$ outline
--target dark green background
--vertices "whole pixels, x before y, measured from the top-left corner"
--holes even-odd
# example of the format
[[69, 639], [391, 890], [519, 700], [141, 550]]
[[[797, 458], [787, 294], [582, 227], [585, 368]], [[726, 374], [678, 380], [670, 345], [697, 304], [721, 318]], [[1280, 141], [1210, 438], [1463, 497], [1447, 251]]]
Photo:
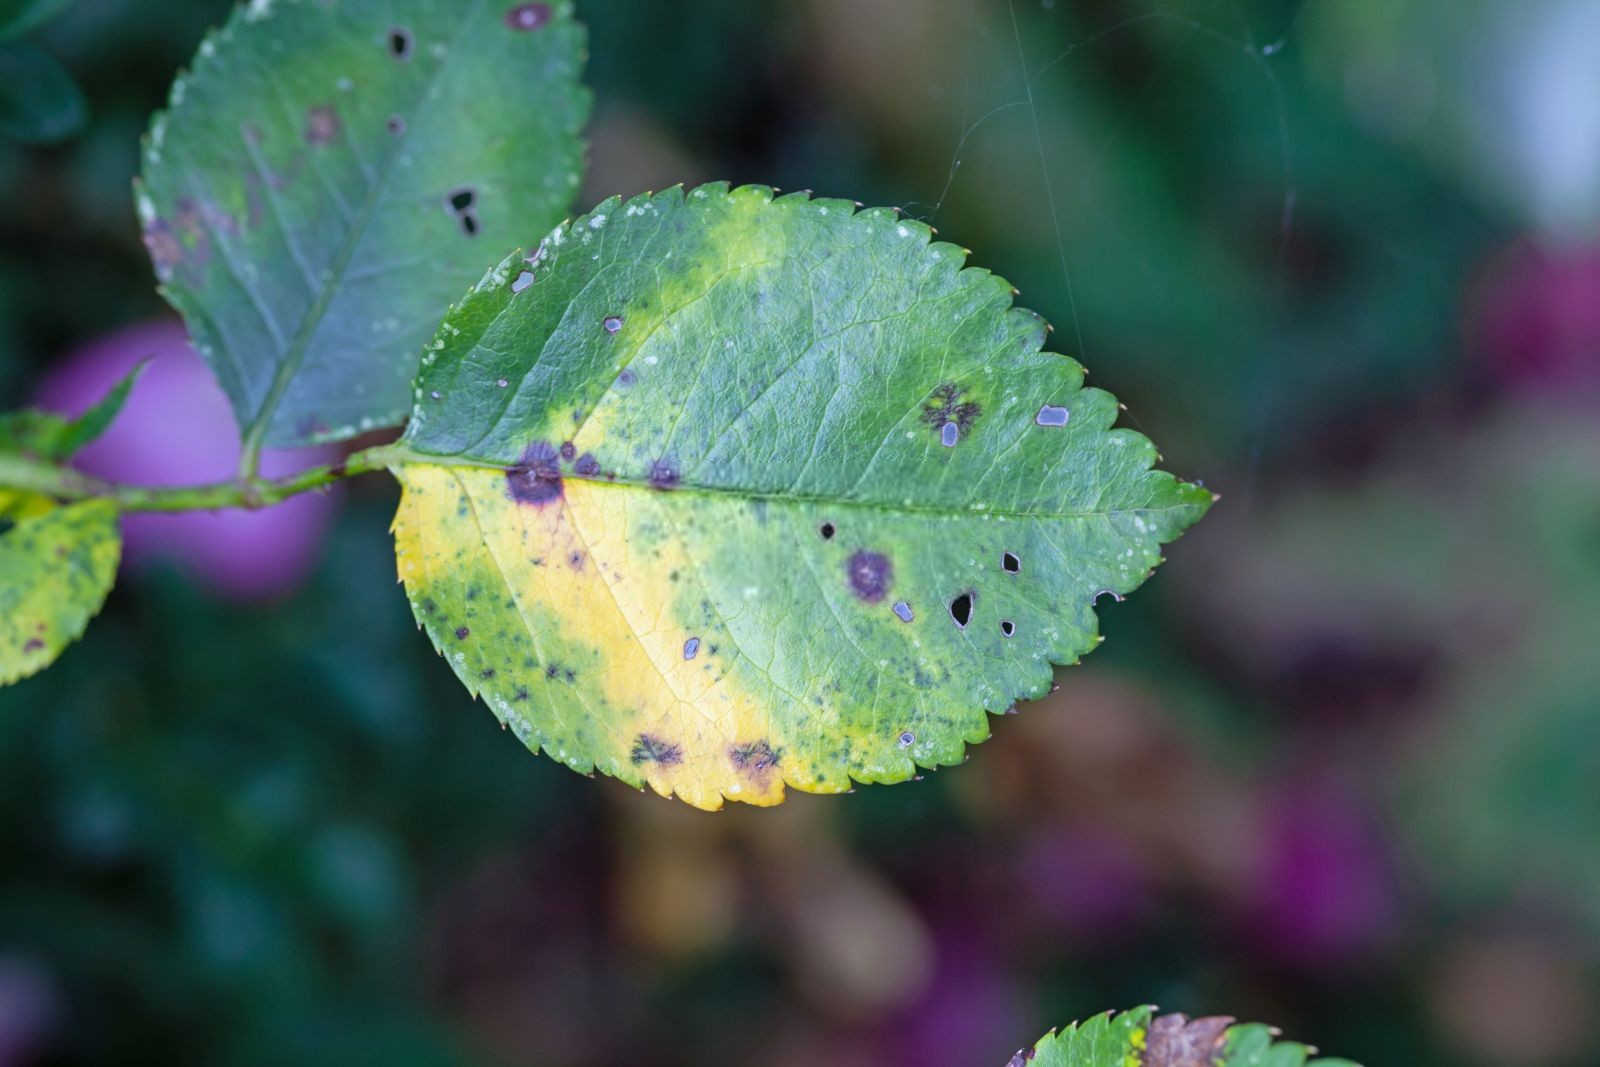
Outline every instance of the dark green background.
[[[960, 767], [903, 786], [706, 817], [528, 756], [466, 697], [410, 621], [385, 532], [396, 490], [379, 479], [352, 487], [314, 575], [270, 605], [228, 602], [174, 570], [128, 574], [86, 639], [46, 675], [0, 694], [0, 1062], [998, 1064], [1053, 1023], [1132, 1003], [1264, 1018], [1331, 1051], [1377, 1065], [1595, 1063], [1600, 947], [1600, 679], [1591, 645], [1600, 628], [1600, 359], [1599, 174], [1563, 199], [1542, 179], [1594, 146], [1586, 84], [1559, 80], [1582, 41], [1581, 3], [1006, 0], [586, 0], [596, 112], [586, 201], [698, 179], [750, 181], [905, 207], [1013, 282], [1181, 473], [1225, 498], [1144, 591], [1101, 612], [1109, 643]], [[82, 0], [32, 40], [63, 61], [89, 99], [89, 124], [58, 147], [0, 147], [0, 399], [10, 408], [77, 345], [162, 313], [128, 197], [142, 125], [226, 3]]]

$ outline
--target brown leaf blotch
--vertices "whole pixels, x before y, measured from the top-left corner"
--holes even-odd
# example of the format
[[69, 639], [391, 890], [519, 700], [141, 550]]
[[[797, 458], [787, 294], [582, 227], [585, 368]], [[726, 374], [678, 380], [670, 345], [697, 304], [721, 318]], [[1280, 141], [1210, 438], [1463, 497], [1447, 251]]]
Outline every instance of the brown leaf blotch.
[[1182, 1014], [1175, 1013], [1156, 1017], [1148, 1028], [1145, 1048], [1141, 1061], [1142, 1067], [1216, 1067], [1226, 1046], [1226, 1032], [1235, 1020], [1224, 1016], [1204, 1017], [1192, 1020]]

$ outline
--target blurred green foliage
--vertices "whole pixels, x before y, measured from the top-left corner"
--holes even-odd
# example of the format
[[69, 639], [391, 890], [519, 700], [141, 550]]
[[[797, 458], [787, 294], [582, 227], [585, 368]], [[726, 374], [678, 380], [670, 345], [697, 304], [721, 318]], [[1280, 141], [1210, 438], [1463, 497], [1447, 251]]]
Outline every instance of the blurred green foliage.
[[[734, 1063], [1000, 1063], [1033, 1033], [1122, 1003], [1268, 1019], [1328, 1050], [1368, 1063], [1581, 1065], [1597, 1059], [1600, 689], [1592, 655], [1600, 514], [1594, 487], [1600, 329], [1591, 315], [1599, 152], [1582, 83], [1543, 75], [1600, 64], [1565, 0], [1524, 7], [1508, 30], [1503, 5], [1252, 0], [809, 0], [791, 5], [584, 0], [597, 108], [586, 198], [721, 177], [901, 205], [1005, 275], [1168, 453], [1168, 468], [1207, 480], [1225, 499], [1139, 599], [1100, 606], [1109, 643], [1053, 697], [1002, 721], [969, 765], [902, 786], [706, 818], [529, 757], [464, 696], [410, 623], [384, 532], [395, 494], [379, 482], [351, 493], [315, 574], [273, 604], [233, 604], [172, 571], [130, 575], [86, 639], [46, 675], [0, 694], [0, 1048], [47, 1062]], [[83, 0], [32, 37], [65, 64], [91, 104], [83, 133], [58, 147], [0, 146], [0, 395], [17, 408], [46, 371], [91, 337], [161, 313], [127, 194], [143, 123], [226, 3]], [[1515, 181], [1550, 158], [1589, 184]]]

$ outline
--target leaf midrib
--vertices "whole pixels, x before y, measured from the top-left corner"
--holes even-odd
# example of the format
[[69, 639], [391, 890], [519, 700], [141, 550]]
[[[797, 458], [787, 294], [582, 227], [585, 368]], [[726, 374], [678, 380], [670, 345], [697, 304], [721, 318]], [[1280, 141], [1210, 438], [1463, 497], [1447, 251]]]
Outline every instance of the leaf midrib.
[[[1170, 504], [1141, 507], [1122, 507], [1060, 511], [1027, 511], [970, 508], [953, 510], [949, 508], [836, 497], [823, 494], [750, 489], [736, 486], [719, 486], [681, 483], [670, 489], [661, 489], [644, 480], [633, 478], [597, 478], [562, 472], [563, 482], [578, 482], [598, 488], [647, 492], [654, 494], [728, 497], [754, 502], [807, 505], [815, 504], [894, 514], [935, 516], [952, 519], [990, 517], [1022, 521], [1071, 520], [1162, 514], [1206, 506], [1204, 501], [1182, 501]], [[494, 462], [411, 452], [391, 465], [391, 469], [401, 466], [432, 466], [442, 468], [467, 468], [504, 473], [515, 468]], [[1174, 478], [1175, 488], [1188, 485]]]
[[[418, 124], [410, 122], [405, 135], [397, 139], [379, 162], [365, 198], [331, 267], [316, 300], [304, 315], [282, 358], [268, 393], [244, 434], [243, 449], [246, 458], [259, 452], [270, 429], [273, 417], [289, 387], [302, 368], [311, 343], [335, 298], [342, 290], [346, 273], [357, 249], [364, 239], [376, 209], [396, 168], [395, 163], [410, 140], [410, 130]], [[434, 91], [447, 69], [451, 69], [461, 40], [472, 28], [484, 5], [484, 0], [472, 0], [472, 6], [460, 23], [460, 29], [450, 40], [445, 54], [422, 87], [421, 95], [413, 106], [419, 113], [424, 112], [435, 97]]]

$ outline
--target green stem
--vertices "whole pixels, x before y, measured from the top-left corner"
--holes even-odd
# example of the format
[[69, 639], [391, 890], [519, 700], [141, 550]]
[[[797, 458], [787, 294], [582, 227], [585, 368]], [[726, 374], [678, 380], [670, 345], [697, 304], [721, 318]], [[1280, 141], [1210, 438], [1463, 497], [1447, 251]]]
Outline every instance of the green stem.
[[384, 469], [410, 454], [398, 445], [385, 445], [354, 453], [341, 463], [313, 468], [283, 479], [267, 479], [252, 475], [228, 482], [192, 487], [137, 487], [105, 482], [70, 469], [14, 455], [0, 455], [0, 488], [30, 491], [65, 500], [109, 499], [122, 510], [144, 512], [176, 512], [241, 508], [254, 509], [269, 507], [301, 493], [328, 486], [344, 478]]

